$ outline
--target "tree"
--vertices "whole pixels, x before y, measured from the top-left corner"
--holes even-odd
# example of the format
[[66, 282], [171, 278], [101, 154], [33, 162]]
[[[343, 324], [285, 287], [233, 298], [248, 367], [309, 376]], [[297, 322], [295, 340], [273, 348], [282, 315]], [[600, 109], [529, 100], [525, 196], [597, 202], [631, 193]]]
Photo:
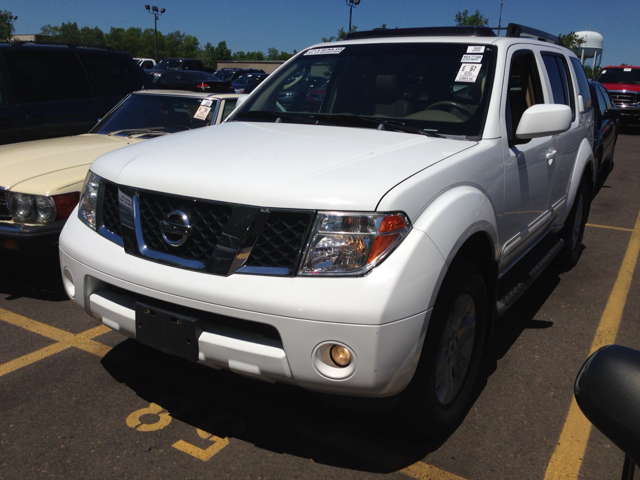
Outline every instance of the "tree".
[[350, 31], [348, 32], [345, 31], [343, 27], [339, 29], [337, 37], [332, 36], [328, 38], [322, 37], [322, 41], [325, 42], [331, 42], [335, 40], [338, 41], [343, 40], [346, 38], [347, 34], [353, 32], [357, 31], [358, 26], [352, 26]]
[[8, 19], [9, 16], [12, 15], [12, 12], [5, 10], [0, 11], [0, 41], [8, 41], [15, 30], [14, 27], [13, 22]]
[[579, 37], [574, 32], [570, 32], [566, 35], [560, 34], [559, 36], [560, 42], [561, 40], [562, 45], [571, 50], [578, 55], [579, 55], [580, 46], [586, 41]]
[[457, 26], [487, 26], [489, 22], [489, 19], [484, 17], [477, 9], [473, 15], [469, 16], [468, 10], [464, 10], [463, 12], [458, 12], [455, 16], [455, 21]]

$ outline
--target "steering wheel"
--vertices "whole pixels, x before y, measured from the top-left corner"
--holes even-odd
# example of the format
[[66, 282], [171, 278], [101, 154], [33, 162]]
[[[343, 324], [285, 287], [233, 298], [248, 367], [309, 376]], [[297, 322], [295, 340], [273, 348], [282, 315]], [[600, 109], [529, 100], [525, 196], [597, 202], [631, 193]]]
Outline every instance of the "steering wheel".
[[440, 107], [450, 107], [449, 110], [453, 109], [455, 108], [471, 117], [474, 114], [468, 108], [456, 102], [450, 101], [439, 101], [427, 107], [426, 110], [436, 109], [443, 110], [448, 110]]

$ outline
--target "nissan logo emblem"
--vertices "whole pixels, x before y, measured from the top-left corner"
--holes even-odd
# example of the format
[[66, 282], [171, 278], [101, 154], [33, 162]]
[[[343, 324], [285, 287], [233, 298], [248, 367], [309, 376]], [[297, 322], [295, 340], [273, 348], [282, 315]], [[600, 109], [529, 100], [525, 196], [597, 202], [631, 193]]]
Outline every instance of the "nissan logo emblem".
[[159, 226], [163, 239], [169, 246], [176, 247], [180, 246], [186, 242], [192, 231], [188, 215], [184, 212], [180, 210], [173, 210], [164, 217]]

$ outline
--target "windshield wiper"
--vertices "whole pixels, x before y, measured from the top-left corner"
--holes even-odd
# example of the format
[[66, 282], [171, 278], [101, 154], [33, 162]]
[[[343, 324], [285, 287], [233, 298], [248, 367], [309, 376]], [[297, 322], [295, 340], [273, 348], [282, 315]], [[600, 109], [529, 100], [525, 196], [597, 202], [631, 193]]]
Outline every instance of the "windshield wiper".
[[124, 133], [131, 137], [134, 135], [142, 135], [161, 136], [166, 135], [170, 132], [150, 129], [137, 129], [133, 128], [131, 129], [124, 129], [111, 132], [107, 135], [112, 136]]
[[378, 130], [399, 131], [407, 133], [411, 133], [440, 138], [448, 138], [435, 132], [407, 125], [403, 122], [396, 120], [386, 119], [382, 119], [374, 117], [362, 116], [347, 114], [313, 114], [310, 118], [334, 123], [346, 123], [361, 126], [375, 126]]
[[313, 124], [318, 123], [314, 120], [311, 120], [307, 117], [296, 114], [285, 112], [258, 110], [254, 111], [241, 111], [235, 114], [235, 117], [242, 118], [250, 118], [272, 120], [277, 123], [282, 122], [283, 119], [292, 122], [297, 122], [309, 124]]

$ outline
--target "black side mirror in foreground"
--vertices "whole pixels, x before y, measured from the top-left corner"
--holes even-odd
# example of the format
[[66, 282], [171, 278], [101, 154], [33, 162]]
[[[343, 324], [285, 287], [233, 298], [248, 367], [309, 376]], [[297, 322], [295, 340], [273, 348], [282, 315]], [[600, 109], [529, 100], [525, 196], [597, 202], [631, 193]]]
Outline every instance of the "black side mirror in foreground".
[[629, 480], [633, 478], [635, 465], [640, 463], [640, 351], [616, 345], [610, 345], [601, 348], [591, 355], [582, 366], [575, 381], [574, 392], [577, 404], [590, 422], [626, 454], [622, 479]]

